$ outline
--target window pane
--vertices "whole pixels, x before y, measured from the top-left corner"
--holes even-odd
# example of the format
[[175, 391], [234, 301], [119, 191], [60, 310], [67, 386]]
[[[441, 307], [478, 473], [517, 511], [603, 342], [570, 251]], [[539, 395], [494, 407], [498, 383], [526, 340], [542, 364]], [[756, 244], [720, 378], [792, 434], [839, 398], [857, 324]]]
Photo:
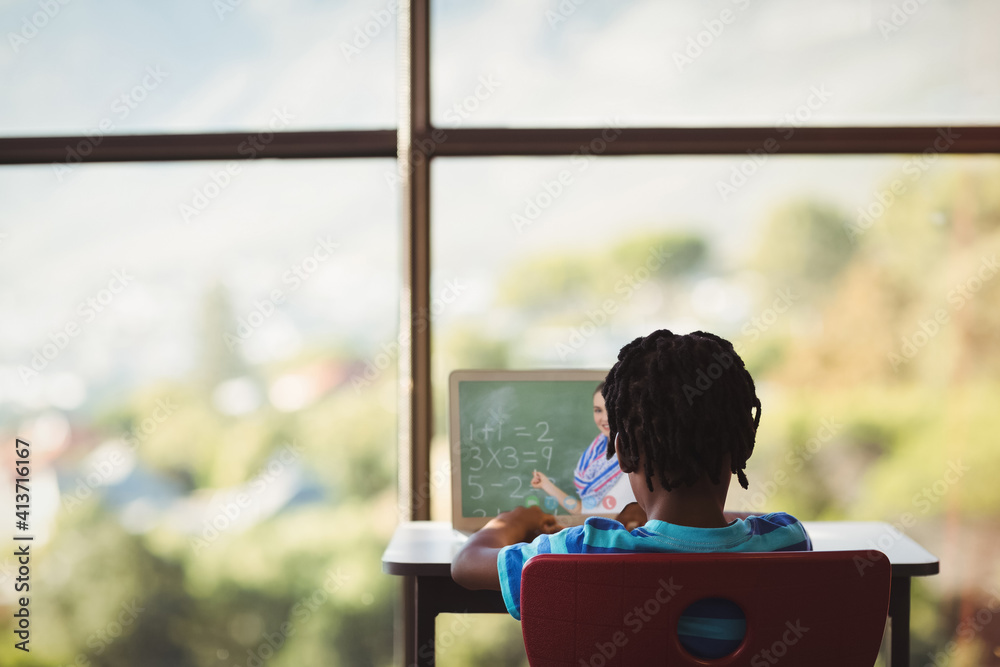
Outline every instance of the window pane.
[[247, 129], [318, 129], [383, 128], [394, 126], [395, 16], [378, 0], [356, 0], [349, 3], [269, 2], [262, 0], [182, 1], [166, 3], [136, 3], [114, 0], [80, 3], [17, 0], [0, 7], [0, 25], [4, 26], [5, 44], [0, 51], [0, 127], [4, 135], [36, 135], [227, 131]]
[[[917, 645], [940, 652], [963, 621], [940, 610], [985, 608], [995, 567], [995, 551], [979, 538], [983, 526], [1000, 519], [1000, 492], [992, 474], [1000, 465], [994, 434], [1000, 426], [995, 408], [1000, 400], [1000, 263], [1000, 158], [925, 154], [914, 156], [771, 157], [762, 165], [745, 156], [703, 157], [440, 159], [434, 166], [435, 273], [431, 293], [443, 303], [434, 316], [434, 381], [437, 405], [444, 406], [448, 372], [460, 368], [610, 368], [621, 345], [657, 329], [713, 331], [733, 341], [754, 376], [763, 407], [756, 449], [747, 469], [750, 490], [732, 487], [727, 506], [740, 511], [787, 511], [808, 519], [880, 520], [896, 525], [946, 562], [960, 562], [967, 575], [943, 576], [917, 586], [913, 614], [928, 621], [914, 627]], [[970, 663], [987, 662], [992, 646], [969, 646]], [[441, 437], [434, 454], [444, 460], [447, 439]]]
[[[133, 664], [216, 665], [254, 664], [278, 653], [287, 664], [387, 664], [391, 661], [393, 582], [380, 572], [380, 557], [397, 519], [395, 496], [396, 366], [372, 363], [397, 333], [399, 275], [396, 199], [385, 194], [384, 174], [395, 167], [389, 160], [85, 165], [59, 186], [46, 166], [0, 168], [0, 315], [0, 438], [8, 451], [18, 437], [31, 442], [32, 635], [32, 664]], [[0, 605], [12, 607], [14, 557], [0, 555]], [[12, 516], [14, 494], [9, 475], [0, 477], [0, 509]], [[6, 641], [0, 662], [16, 666], [26, 659]], [[11, 634], [11, 617], [0, 623]]]
[[958, 0], [946, 3], [858, 0], [854, 2], [715, 0], [707, 2], [585, 2], [558, 0], [467, 5], [453, 0], [439, 0], [433, 4], [433, 119], [438, 126], [604, 126], [615, 123], [627, 126], [800, 125], [852, 125], [995, 124], [1000, 122], [1000, 49], [994, 34], [1000, 19], [1000, 6], [989, 0]]

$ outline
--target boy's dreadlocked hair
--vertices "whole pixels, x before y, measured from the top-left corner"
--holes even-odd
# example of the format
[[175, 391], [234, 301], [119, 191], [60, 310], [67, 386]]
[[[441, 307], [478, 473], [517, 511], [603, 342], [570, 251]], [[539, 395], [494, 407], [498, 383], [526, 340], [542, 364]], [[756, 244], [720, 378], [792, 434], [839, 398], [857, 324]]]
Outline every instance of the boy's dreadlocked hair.
[[744, 470], [753, 449], [762, 409], [752, 378], [731, 343], [715, 335], [701, 331], [678, 336], [667, 330], [658, 330], [648, 336], [635, 339], [621, 349], [617, 362], [607, 376], [603, 391], [610, 428], [608, 458], [617, 451], [620, 467], [626, 471], [638, 471], [642, 454], [647, 485], [651, 491], [654, 474], [665, 490], [693, 484], [705, 475], [714, 483], [719, 483], [725, 457], [729, 456], [731, 469], [744, 489], [749, 486]]

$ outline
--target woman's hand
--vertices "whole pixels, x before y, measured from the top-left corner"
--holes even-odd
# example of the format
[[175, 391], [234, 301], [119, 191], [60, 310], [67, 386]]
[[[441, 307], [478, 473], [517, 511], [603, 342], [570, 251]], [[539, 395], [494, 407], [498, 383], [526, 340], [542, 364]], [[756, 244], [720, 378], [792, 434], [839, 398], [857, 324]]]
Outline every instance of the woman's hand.
[[581, 514], [581, 503], [574, 497], [567, 494], [560, 489], [542, 472], [535, 470], [530, 483], [532, 487], [541, 490], [553, 498], [568, 512], [576, 515]]
[[530, 483], [533, 488], [540, 489], [548, 492], [553, 486], [553, 485], [547, 476], [542, 472], [535, 470], [533, 472], [533, 476]]

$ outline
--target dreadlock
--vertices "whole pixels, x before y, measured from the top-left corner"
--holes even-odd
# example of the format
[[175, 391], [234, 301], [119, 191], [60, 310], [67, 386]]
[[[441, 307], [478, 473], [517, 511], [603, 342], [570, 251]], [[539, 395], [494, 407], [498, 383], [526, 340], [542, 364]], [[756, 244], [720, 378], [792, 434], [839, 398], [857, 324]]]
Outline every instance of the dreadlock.
[[638, 471], [641, 460], [649, 490], [654, 476], [666, 490], [693, 484], [706, 475], [712, 483], [719, 483], [725, 457], [729, 456], [731, 470], [745, 490], [749, 485], [744, 470], [753, 449], [762, 409], [752, 378], [729, 341], [705, 332], [677, 335], [667, 330], [658, 330], [645, 337], [636, 338], [621, 349], [616, 363], [607, 376], [603, 390], [610, 429], [607, 452], [609, 459], [617, 450], [620, 467], [626, 471]]

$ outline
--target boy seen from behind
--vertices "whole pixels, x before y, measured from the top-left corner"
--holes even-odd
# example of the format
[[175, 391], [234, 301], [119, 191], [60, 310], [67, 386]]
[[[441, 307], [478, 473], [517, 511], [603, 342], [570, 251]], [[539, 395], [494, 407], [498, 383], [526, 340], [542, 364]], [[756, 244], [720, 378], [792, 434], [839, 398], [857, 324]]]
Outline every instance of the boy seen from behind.
[[[627, 474], [637, 502], [625, 508], [616, 521], [599, 517], [588, 518], [585, 524], [558, 531], [555, 518], [536, 507], [521, 507], [499, 515], [471, 537], [455, 557], [451, 569], [454, 580], [467, 588], [501, 590], [510, 615], [520, 619], [520, 575], [527, 560], [540, 553], [711, 552], [761, 552], [811, 550], [811, 543], [801, 523], [784, 512], [731, 520], [723, 512], [732, 474], [745, 490], [749, 485], [744, 471], [753, 449], [762, 411], [753, 380], [730, 342], [704, 331], [680, 336], [662, 329], [623, 346], [603, 388], [610, 429], [607, 457], [617, 454], [621, 470]], [[712, 635], [709, 619], [682, 618], [681, 639], [690, 652], [707, 657], [728, 653], [726, 641], [699, 642], [699, 634]], [[738, 644], [743, 634], [736, 632], [729, 643]], [[628, 531], [623, 524], [640, 526]]]

